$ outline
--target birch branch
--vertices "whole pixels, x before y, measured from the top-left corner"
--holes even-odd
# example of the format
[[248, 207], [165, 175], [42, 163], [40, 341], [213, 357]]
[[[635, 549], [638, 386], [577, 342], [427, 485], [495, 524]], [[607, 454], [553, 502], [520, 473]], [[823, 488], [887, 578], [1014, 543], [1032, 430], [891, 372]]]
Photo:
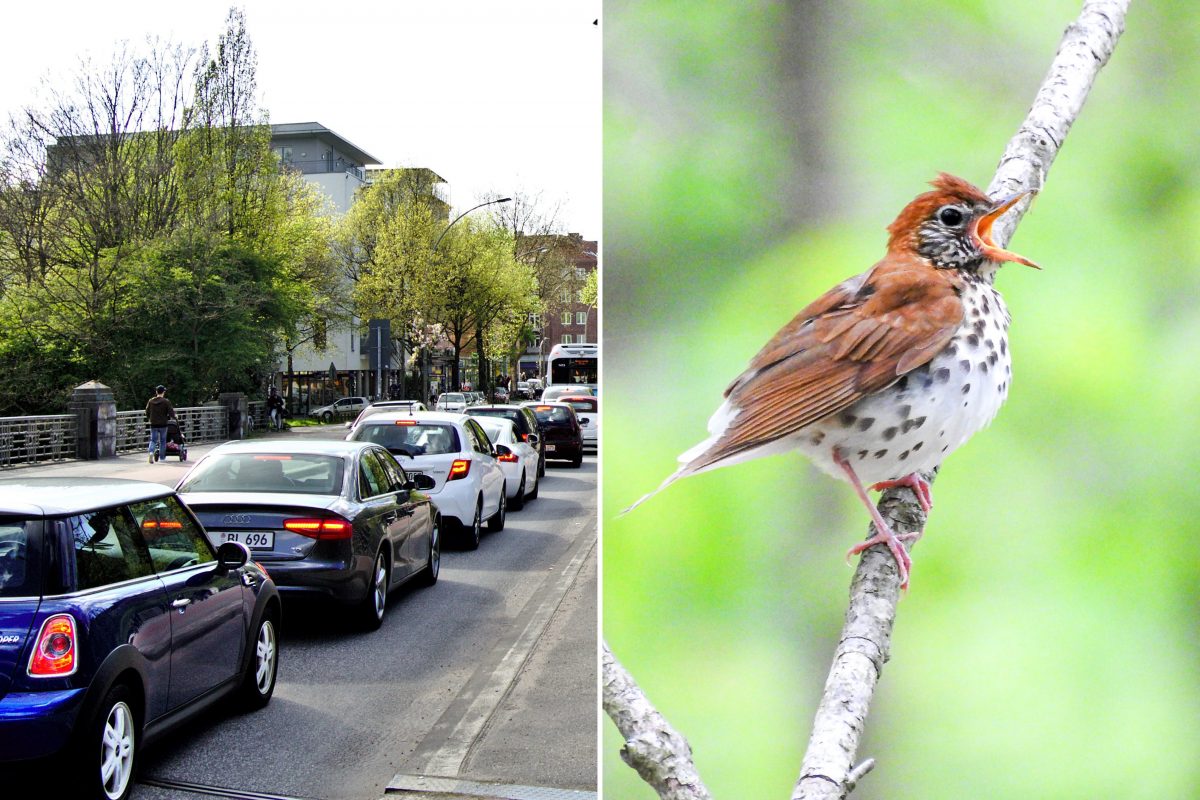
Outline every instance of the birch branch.
[[[900, 589], [895, 563], [886, 549], [876, 546], [864, 552], [851, 582], [849, 608], [791, 800], [844, 800], [875, 764], [872, 758], [854, 766], [874, 690], [890, 652], [890, 643]], [[1027, 189], [1039, 190], [1100, 69], [1108, 62], [1123, 31], [1130, 0], [1085, 0], [1080, 16], [1066, 30], [1055, 57], [1026, 118], [1006, 148], [987, 191], [990, 196], [1003, 196]], [[710, 795], [699, 779], [688, 744], [653, 707], [605, 644], [602, 657], [603, 706], [627, 741], [620, 755], [666, 800], [709, 800]], [[878, 502], [881, 514], [896, 533], [922, 531], [926, 519], [910, 489], [888, 489]], [[993, 241], [1006, 247], [1031, 201], [1024, 200], [993, 227]], [[937, 469], [924, 476], [932, 484]]]
[[[890, 652], [890, 643], [899, 592], [899, 580], [894, 561], [883, 547], [873, 547], [864, 553], [852, 581], [846, 620], [814, 722], [813, 730], [791, 800], [843, 800], [872, 765], [869, 760], [855, 769], [854, 764], [874, 690]], [[1130, 0], [1086, 0], [1078, 18], [1067, 28], [1054, 59], [1024, 122], [1007, 146], [987, 192], [994, 197], [1029, 189], [1040, 189], [1052, 163], [1084, 103], [1099, 70], [1108, 62], [1123, 31]], [[878, 505], [883, 517], [898, 532], [919, 531], [925, 519], [910, 489], [886, 490]], [[1030, 203], [1027, 199], [993, 228], [994, 241], [1005, 247]], [[927, 477], [932, 483], [936, 470]]]
[[652, 705], [627, 671], [615, 658], [605, 641], [602, 646], [602, 701], [605, 712], [610, 716], [626, 741], [620, 756], [665, 800], [711, 800], [711, 795], [700, 779], [687, 742]]

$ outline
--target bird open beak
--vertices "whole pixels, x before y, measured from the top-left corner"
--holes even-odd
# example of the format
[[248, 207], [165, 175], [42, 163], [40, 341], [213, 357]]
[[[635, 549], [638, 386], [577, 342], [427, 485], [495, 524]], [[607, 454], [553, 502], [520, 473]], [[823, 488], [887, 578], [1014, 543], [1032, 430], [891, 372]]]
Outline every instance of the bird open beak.
[[993, 242], [991, 236], [992, 228], [996, 220], [1027, 195], [1034, 193], [1030, 191], [1022, 191], [1000, 201], [996, 205], [990, 212], [978, 219], [974, 231], [980, 250], [987, 259], [998, 262], [1009, 261], [1023, 264], [1041, 270], [1040, 266], [1025, 257], [999, 247]]

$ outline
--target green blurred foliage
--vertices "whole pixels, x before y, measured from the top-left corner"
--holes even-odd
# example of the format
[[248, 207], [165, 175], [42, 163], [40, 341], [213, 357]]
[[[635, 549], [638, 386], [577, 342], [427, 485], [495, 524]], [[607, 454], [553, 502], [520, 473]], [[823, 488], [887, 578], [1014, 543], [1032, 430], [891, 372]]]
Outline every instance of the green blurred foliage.
[[[606, 9], [604, 345], [604, 633], [616, 653], [664, 714], [689, 738], [702, 776], [718, 798], [786, 798], [795, 779], [840, 626], [850, 574], [840, 555], [866, 532], [866, 516], [848, 488], [819, 474], [798, 455], [778, 456], [689, 478], [623, 518], [617, 513], [673, 470], [675, 456], [699, 440], [724, 388], [765, 341], [809, 300], [882, 256], [885, 224], [942, 169], [986, 186], [1008, 138], [1016, 132], [1078, 1], [855, 2], [707, 4], [611, 2]], [[916, 554], [912, 589], [900, 606], [890, 662], [879, 686], [861, 754], [879, 760], [855, 799], [1200, 797], [1200, 495], [1194, 485], [1200, 430], [1189, 412], [1200, 387], [1200, 119], [1194, 112], [1200, 69], [1200, 22], [1190, 2], [1135, 4], [1113, 62], [1106, 67], [1011, 247], [1044, 265], [1043, 273], [1010, 265], [997, 279], [1011, 311], [1015, 378], [1008, 403], [993, 425], [947, 462], [934, 487], [936, 507]], [[650, 799], [655, 795], [618, 759], [619, 735], [605, 721], [605, 796]], [[795, 47], [808, 50], [796, 93]]]

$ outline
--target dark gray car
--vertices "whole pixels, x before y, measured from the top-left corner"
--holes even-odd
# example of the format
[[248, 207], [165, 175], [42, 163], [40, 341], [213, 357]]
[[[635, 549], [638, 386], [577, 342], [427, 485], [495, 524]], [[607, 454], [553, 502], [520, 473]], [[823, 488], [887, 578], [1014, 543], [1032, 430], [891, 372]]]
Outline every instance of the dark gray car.
[[365, 442], [311, 441], [301, 442], [230, 442], [211, 451], [179, 484], [180, 495], [201, 520], [213, 541], [238, 541], [249, 547], [255, 559], [265, 565], [283, 596], [304, 594], [325, 597], [353, 607], [360, 622], [370, 630], [380, 627], [389, 591], [412, 578], [433, 586], [440, 568], [440, 516], [423, 489], [431, 479], [408, 475], [385, 448]]

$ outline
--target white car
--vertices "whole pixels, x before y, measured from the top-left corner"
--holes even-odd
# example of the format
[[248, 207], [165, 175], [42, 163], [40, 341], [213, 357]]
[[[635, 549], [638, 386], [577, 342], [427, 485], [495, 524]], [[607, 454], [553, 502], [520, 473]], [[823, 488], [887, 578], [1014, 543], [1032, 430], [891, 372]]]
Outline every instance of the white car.
[[539, 489], [539, 455], [536, 437], [532, 444], [525, 441], [518, 435], [512, 422], [499, 417], [480, 416], [474, 417], [487, 434], [497, 453], [497, 459], [505, 474], [509, 509], [521, 510], [526, 500], [536, 499]]
[[428, 410], [422, 402], [414, 400], [399, 400], [389, 401], [377, 401], [364, 408], [353, 421], [347, 422], [344, 426], [349, 430], [355, 428], [365, 419], [378, 413], [399, 412], [403, 411], [408, 412], [424, 411]]
[[598, 398], [592, 396], [574, 395], [566, 395], [558, 398], [557, 402], [572, 406], [575, 410], [582, 431], [584, 447], [598, 448], [600, 417], [598, 411]]
[[370, 416], [348, 434], [347, 440], [374, 442], [389, 450], [409, 475], [426, 475], [434, 480], [434, 488], [426, 490], [444, 521], [457, 528], [467, 549], [476, 549], [479, 544], [482, 524], [486, 519], [489, 531], [500, 531], [504, 528], [507, 504], [505, 476], [490, 440], [475, 418], [455, 413], [427, 412], [393, 412]]
[[370, 402], [367, 397], [343, 397], [328, 405], [317, 408], [310, 412], [310, 416], [318, 418], [327, 423], [332, 421], [337, 417], [347, 417], [359, 414]]
[[594, 396], [595, 392], [590, 387], [583, 385], [553, 385], [544, 389], [540, 397], [541, 402], [557, 402], [561, 397], [569, 395], [580, 396]]
[[468, 399], [466, 394], [462, 392], [447, 392], [439, 395], [435, 405], [435, 410], [440, 411], [462, 413], [468, 405]]

